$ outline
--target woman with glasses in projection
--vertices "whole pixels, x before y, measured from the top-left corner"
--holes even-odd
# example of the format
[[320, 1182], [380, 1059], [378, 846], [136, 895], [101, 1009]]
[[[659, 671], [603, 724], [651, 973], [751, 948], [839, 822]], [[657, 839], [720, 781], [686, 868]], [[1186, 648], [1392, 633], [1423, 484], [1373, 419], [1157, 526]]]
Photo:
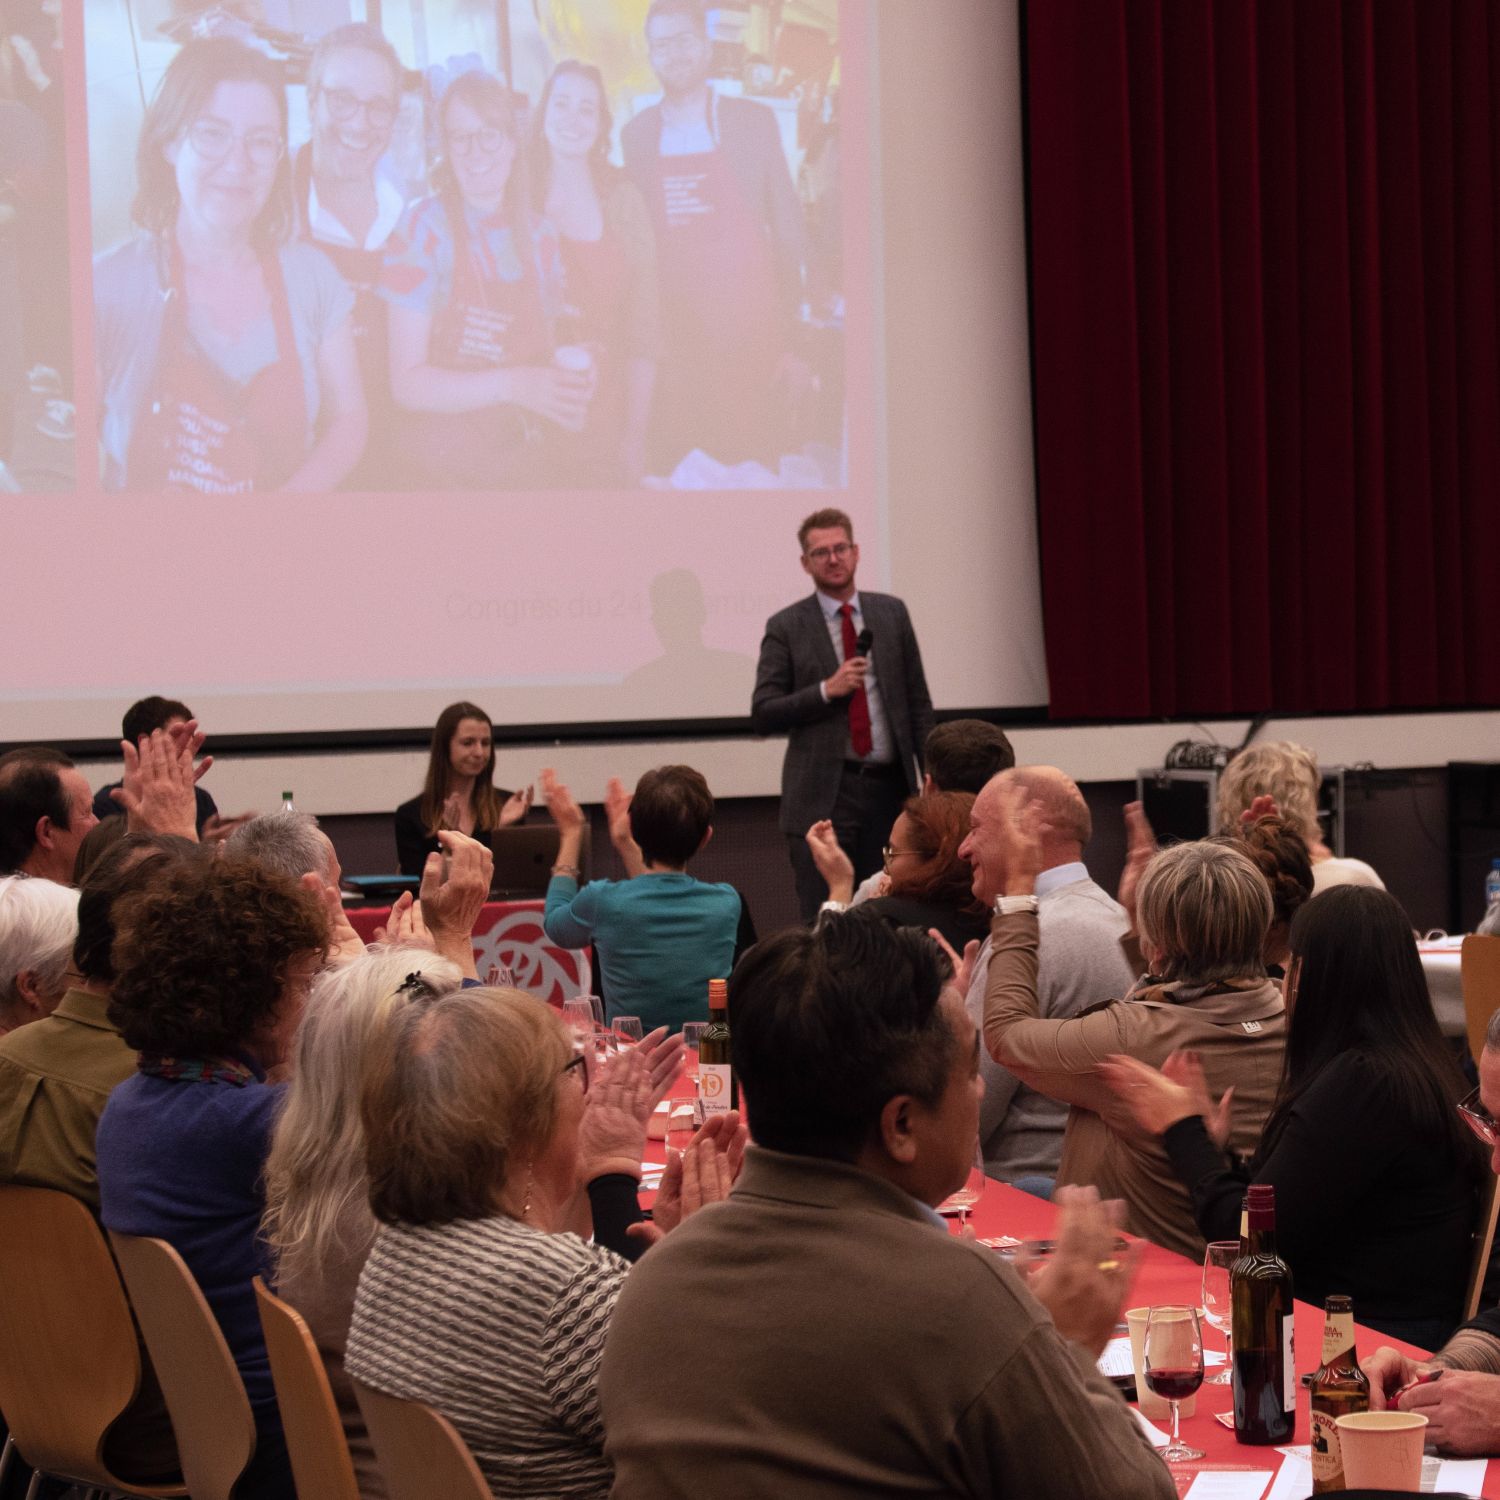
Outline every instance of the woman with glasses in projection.
[[562, 304], [563, 271], [556, 232], [530, 209], [508, 88], [496, 78], [478, 71], [462, 74], [448, 85], [437, 107], [442, 157], [433, 173], [434, 194], [412, 204], [389, 246], [381, 289], [389, 304], [390, 385], [398, 409], [402, 481], [408, 485], [482, 489], [539, 487], [560, 481], [558, 435], [583, 431], [597, 379], [579, 349], [556, 349], [555, 322]]
[[352, 295], [325, 255], [294, 238], [285, 90], [280, 69], [270, 58], [225, 38], [190, 40], [170, 63], [145, 116], [138, 144], [133, 219], [143, 232], [98, 258], [94, 279], [104, 478], [109, 487], [228, 495], [268, 489], [329, 490], [342, 482], [364, 450], [367, 417], [350, 324]]
[[1139, 1128], [1161, 1137], [1181, 1182], [1190, 1190], [1198, 1226], [1208, 1241], [1235, 1237], [1246, 1180], [1276, 1186], [1279, 1252], [1293, 1268], [1298, 1298], [1317, 1304], [1331, 1291], [1352, 1295], [1360, 1322], [1425, 1348], [1439, 1347], [1461, 1317], [1484, 1154], [1456, 1107], [1467, 1088], [1435, 1020], [1409, 920], [1398, 902], [1382, 889], [1341, 885], [1312, 898], [1294, 917], [1284, 999], [1290, 1015], [1282, 1081], [1248, 1173], [1234, 1171], [1221, 1150], [1228, 1109], [1209, 1098], [1192, 1054], [1174, 1054], [1161, 1073], [1136, 1059], [1116, 1058], [1101, 1068]]
[[568, 59], [558, 64], [543, 89], [536, 114], [530, 151], [532, 177], [539, 205], [559, 233], [566, 278], [568, 341], [584, 345], [599, 365], [599, 388], [590, 407], [587, 428], [577, 442], [579, 482], [637, 485], [648, 472], [647, 442], [660, 341], [659, 291], [654, 232], [645, 199], [636, 184], [609, 162], [613, 123], [601, 72], [592, 65]]

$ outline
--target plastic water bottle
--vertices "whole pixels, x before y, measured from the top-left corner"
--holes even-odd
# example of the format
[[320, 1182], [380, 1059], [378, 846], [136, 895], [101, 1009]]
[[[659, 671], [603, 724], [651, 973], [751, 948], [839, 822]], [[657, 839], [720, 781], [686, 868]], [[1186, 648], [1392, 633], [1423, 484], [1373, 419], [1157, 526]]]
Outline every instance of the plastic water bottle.
[[[280, 811], [284, 814], [292, 814], [296, 811], [293, 801], [293, 793], [289, 790], [284, 790], [281, 795], [282, 799]], [[1500, 896], [1500, 885], [1497, 885], [1496, 894]], [[1500, 881], [1500, 875], [1496, 875], [1497, 881]], [[1496, 865], [1500, 865], [1499, 860]]]
[[1485, 880], [1485, 898], [1487, 911], [1500, 901], [1500, 858], [1494, 858]]

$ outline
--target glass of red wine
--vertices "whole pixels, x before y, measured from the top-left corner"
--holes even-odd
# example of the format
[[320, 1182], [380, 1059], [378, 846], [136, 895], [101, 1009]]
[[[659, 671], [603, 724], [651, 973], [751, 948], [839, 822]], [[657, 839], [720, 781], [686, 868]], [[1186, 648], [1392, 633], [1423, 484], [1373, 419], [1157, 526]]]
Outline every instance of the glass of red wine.
[[1201, 1459], [1206, 1454], [1183, 1443], [1179, 1431], [1179, 1402], [1197, 1391], [1204, 1380], [1204, 1363], [1201, 1330], [1197, 1310], [1189, 1306], [1170, 1305], [1150, 1308], [1145, 1337], [1144, 1366], [1146, 1383], [1153, 1392], [1169, 1402], [1172, 1422], [1170, 1445], [1160, 1453], [1167, 1462]]

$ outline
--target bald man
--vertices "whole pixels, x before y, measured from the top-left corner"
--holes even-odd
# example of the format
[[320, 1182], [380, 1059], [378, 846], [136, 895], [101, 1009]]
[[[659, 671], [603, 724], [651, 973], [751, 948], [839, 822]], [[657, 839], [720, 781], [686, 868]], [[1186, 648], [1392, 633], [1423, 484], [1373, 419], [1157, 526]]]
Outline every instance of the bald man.
[[[972, 808], [970, 832], [958, 851], [972, 866], [974, 895], [993, 911], [1004, 890], [1006, 876], [1005, 801], [1009, 787], [1019, 784], [1039, 806], [1043, 825], [1042, 869], [1034, 885], [1040, 937], [1038, 968], [1039, 1015], [1053, 1019], [1071, 1018], [1090, 1005], [1123, 996], [1136, 980], [1120, 943], [1129, 926], [1126, 913], [1089, 875], [1081, 857], [1093, 831], [1090, 810], [1076, 782], [1052, 766], [1022, 766], [996, 774], [980, 792]], [[981, 1049], [981, 1072], [986, 1086], [979, 1127], [989, 1176], [1048, 1197], [1059, 1166], [1068, 1106], [1030, 1089]], [[965, 996], [969, 1013], [981, 1028], [991, 940], [987, 938], [977, 954]]]

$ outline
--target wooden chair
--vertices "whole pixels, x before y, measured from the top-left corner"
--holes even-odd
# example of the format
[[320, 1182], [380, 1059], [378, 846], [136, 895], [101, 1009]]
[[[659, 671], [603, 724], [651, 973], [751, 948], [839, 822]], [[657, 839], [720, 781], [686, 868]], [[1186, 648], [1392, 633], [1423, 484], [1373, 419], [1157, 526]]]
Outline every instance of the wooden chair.
[[352, 1384], [392, 1500], [429, 1500], [440, 1495], [445, 1500], [493, 1500], [492, 1492], [465, 1443], [448, 1420], [427, 1405], [382, 1393], [354, 1380]]
[[1471, 1055], [1477, 1064], [1484, 1045], [1485, 1034], [1490, 1018], [1500, 1006], [1500, 936], [1469, 935], [1463, 939], [1460, 951], [1460, 972], [1467, 1036]]
[[101, 1230], [83, 1202], [56, 1190], [0, 1184], [0, 1406], [11, 1429], [15, 1452], [39, 1472], [88, 1488], [149, 1497], [186, 1496], [184, 1485], [136, 1486], [111, 1472], [104, 1455], [106, 1433], [139, 1393], [142, 1375], [140, 1353], [127, 1299]]
[[322, 1359], [304, 1319], [290, 1306], [268, 1290], [259, 1276], [253, 1283], [298, 1494], [325, 1500], [360, 1500], [358, 1486], [341, 1419]]
[[192, 1500], [232, 1500], [233, 1487], [255, 1451], [256, 1436], [254, 1420], [242, 1380], [216, 1320], [192, 1274], [173, 1247], [159, 1239], [110, 1232], [110, 1239], [163, 1391], [179, 1447], [183, 1471]]

